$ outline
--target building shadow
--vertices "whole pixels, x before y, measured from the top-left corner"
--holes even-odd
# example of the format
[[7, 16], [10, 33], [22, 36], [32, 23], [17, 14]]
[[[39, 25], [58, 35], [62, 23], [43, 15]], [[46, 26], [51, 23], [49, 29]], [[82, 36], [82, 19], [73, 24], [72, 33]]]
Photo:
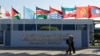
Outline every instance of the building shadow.
[[92, 53], [95, 53], [100, 52], [100, 49], [99, 49], [92, 51]]
[[75, 55], [72, 56], [100, 56], [100, 55], [92, 54], [79, 54]]
[[[59, 54], [53, 55], [44, 53], [34, 54], [22, 53], [17, 54], [9, 53], [0, 53], [0, 56], [69, 56], [69, 55], [63, 54]], [[79, 54], [75, 55], [70, 55], [72, 56], [100, 56], [100, 55], [92, 54]]]
[[21, 53], [17, 54], [9, 53], [0, 53], [0, 56], [32, 56], [26, 53]]
[[[67, 48], [55, 47], [0, 47], [0, 50], [42, 50], [47, 51], [45, 50], [56, 51], [66, 51], [67, 49]], [[81, 50], [86, 49], [88, 48], [76, 48], [76, 50]]]

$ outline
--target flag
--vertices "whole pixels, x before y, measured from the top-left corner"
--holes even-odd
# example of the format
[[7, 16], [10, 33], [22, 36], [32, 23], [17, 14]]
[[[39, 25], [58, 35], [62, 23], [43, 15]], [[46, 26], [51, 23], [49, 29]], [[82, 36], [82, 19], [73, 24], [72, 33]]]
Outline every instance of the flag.
[[76, 8], [75, 7], [73, 8], [68, 8], [62, 7], [63, 17], [65, 19], [71, 17], [75, 17], [76, 15]]
[[89, 10], [88, 7], [76, 7], [76, 18], [88, 18], [89, 14]]
[[47, 19], [47, 17], [50, 11], [42, 9], [38, 7], [36, 7], [36, 19]]
[[50, 14], [48, 15], [49, 19], [62, 19], [62, 12], [59, 10], [55, 9], [51, 7], [50, 8]]
[[35, 13], [33, 12], [34, 11], [28, 8], [25, 8], [24, 6], [24, 18], [27, 19], [34, 19], [35, 17]]
[[90, 10], [90, 15], [91, 13], [90, 18], [100, 17], [100, 8], [99, 8], [95, 6], [89, 6]]
[[10, 13], [1, 7], [0, 10], [0, 18], [6, 19], [10, 18]]
[[13, 8], [12, 9], [12, 13], [11, 11], [12, 15], [12, 18], [15, 19], [20, 19], [20, 13]]
[[51, 19], [62, 19], [62, 15], [61, 15], [57, 13], [52, 13], [48, 15], [48, 18]]
[[62, 15], [62, 11], [55, 9], [51, 7], [50, 8], [50, 13], [57, 13]]

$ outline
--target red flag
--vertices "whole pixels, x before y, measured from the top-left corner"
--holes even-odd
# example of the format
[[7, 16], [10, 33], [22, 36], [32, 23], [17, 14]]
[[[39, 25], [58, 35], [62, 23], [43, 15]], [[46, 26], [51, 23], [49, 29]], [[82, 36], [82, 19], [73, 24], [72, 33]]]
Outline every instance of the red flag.
[[76, 7], [76, 18], [88, 18], [89, 16], [89, 11], [88, 7]]
[[55, 12], [62, 15], [62, 11], [55, 9], [51, 7], [50, 8], [50, 13], [55, 13]]
[[7, 10], [5, 14], [7, 17], [10, 17], [10, 14]]
[[100, 8], [95, 6], [89, 6], [90, 10], [90, 15], [91, 13], [90, 18], [100, 17]]
[[16, 15], [20, 13], [18, 12], [13, 8], [12, 9], [12, 17], [16, 16]]

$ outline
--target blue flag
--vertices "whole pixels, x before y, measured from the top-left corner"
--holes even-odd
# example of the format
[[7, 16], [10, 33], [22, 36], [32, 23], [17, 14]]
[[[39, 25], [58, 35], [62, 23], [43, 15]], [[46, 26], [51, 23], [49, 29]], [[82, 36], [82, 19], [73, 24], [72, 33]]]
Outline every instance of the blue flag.
[[35, 13], [33, 12], [34, 11], [28, 8], [24, 8], [24, 18], [27, 19], [34, 19], [35, 17]]
[[49, 14], [48, 18], [49, 16], [49, 19], [62, 19], [62, 15], [61, 15], [57, 13], [51, 13], [53, 14]]

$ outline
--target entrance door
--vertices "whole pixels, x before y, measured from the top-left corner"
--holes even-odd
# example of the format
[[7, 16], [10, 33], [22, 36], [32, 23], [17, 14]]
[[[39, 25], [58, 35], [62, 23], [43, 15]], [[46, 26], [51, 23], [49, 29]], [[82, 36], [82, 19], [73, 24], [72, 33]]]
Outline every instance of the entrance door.
[[3, 31], [0, 31], [0, 46], [3, 46], [4, 44], [4, 36]]

